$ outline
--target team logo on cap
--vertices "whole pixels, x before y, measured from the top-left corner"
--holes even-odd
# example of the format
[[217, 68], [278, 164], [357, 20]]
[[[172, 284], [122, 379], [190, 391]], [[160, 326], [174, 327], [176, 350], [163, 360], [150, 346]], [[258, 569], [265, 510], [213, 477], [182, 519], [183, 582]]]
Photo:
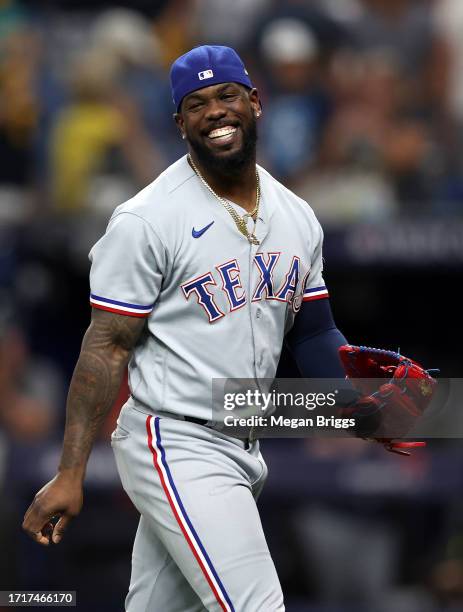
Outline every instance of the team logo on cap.
[[211, 78], [214, 76], [213, 71], [209, 69], [209, 70], [202, 71], [198, 73], [199, 80], [203, 80]]

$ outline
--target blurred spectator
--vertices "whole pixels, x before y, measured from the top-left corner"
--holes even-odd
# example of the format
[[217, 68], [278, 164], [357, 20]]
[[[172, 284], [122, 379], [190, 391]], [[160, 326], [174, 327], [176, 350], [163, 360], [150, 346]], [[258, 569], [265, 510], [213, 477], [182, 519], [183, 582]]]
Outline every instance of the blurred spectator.
[[429, 0], [361, 0], [364, 10], [359, 13], [358, 18], [350, 21], [348, 30], [353, 43], [360, 52], [376, 50], [386, 51], [394, 59], [404, 79], [404, 83], [418, 108], [428, 112], [440, 107], [443, 98], [448, 58], [446, 51], [437, 35]]
[[330, 75], [335, 110], [327, 128], [320, 152], [320, 164], [316, 173], [302, 181], [298, 190], [309, 199], [322, 219], [336, 219], [340, 222], [359, 220], [378, 220], [392, 217], [397, 206], [396, 202], [401, 203], [406, 214], [427, 210], [438, 192], [443, 169], [433, 125], [422, 117], [408, 95], [408, 86], [394, 57], [385, 50], [374, 50], [361, 54], [342, 50], [333, 57]]
[[37, 201], [38, 189], [44, 188], [46, 179], [46, 167], [43, 162], [45, 157], [44, 150], [50, 114], [56, 110], [61, 100], [59, 88], [47, 72], [43, 62], [43, 42], [39, 31], [15, 4], [7, 2], [0, 10], [0, 155], [2, 162], [0, 166], [0, 190], [2, 202], [0, 218], [7, 220], [19, 220], [29, 213], [32, 206]]
[[114, 55], [92, 50], [81, 55], [73, 73], [72, 86], [73, 102], [58, 115], [54, 129], [51, 151], [51, 163], [54, 203], [59, 211], [79, 211], [87, 208], [102, 209], [106, 217], [117, 204], [127, 199], [153, 179], [160, 165], [159, 156], [146, 134], [139, 108], [132, 96], [119, 88], [117, 59]]
[[[287, 0], [280, 2], [273, 0], [268, 9], [262, 15], [249, 42], [251, 56], [260, 47], [263, 33], [273, 21], [290, 18], [301, 21], [306, 25], [315, 36], [324, 56], [341, 45], [346, 44], [348, 37], [348, 31], [345, 26], [344, 20], [338, 18], [340, 11], [337, 11], [333, 17], [333, 11], [327, 10], [324, 0]], [[351, 5], [351, 0], [343, 1], [343, 6]]]
[[[157, 17], [154, 24], [154, 29], [161, 43], [162, 54], [161, 59], [163, 67], [168, 71], [172, 63], [176, 58], [185, 53], [198, 42], [198, 37], [195, 28], [196, 23], [194, 18], [195, 0], [169, 0], [162, 11]], [[212, 45], [214, 41], [204, 41]]]
[[140, 14], [132, 10], [120, 9], [111, 9], [102, 13], [94, 20], [91, 35], [93, 46], [97, 49], [115, 57], [115, 61], [132, 66], [151, 65], [160, 54], [160, 45], [152, 32], [150, 22]]
[[429, 8], [425, 2], [416, 2], [416, 0], [361, 0], [365, 10], [359, 14], [359, 18], [350, 24], [354, 42], [359, 50], [364, 51], [375, 49], [388, 49], [390, 53], [394, 53], [396, 60], [409, 78], [414, 79], [422, 77], [425, 66], [431, 53], [433, 40], [433, 27]]
[[152, 169], [153, 174], [179, 155], [179, 138], [174, 122], [167, 120], [173, 112], [173, 107], [169, 79], [162, 65], [162, 45], [150, 22], [138, 13], [127, 9], [111, 9], [102, 13], [94, 20], [90, 33], [90, 45], [96, 53], [111, 57], [115, 63], [117, 84], [120, 89], [129, 92], [139, 109], [142, 122], [155, 148], [156, 167]]
[[329, 99], [322, 87], [319, 71], [319, 46], [315, 35], [303, 21], [288, 17], [272, 21], [262, 32], [261, 53], [267, 69], [269, 80], [268, 88], [273, 94], [264, 104], [261, 154], [264, 159], [263, 164], [280, 180], [290, 182], [313, 163], [317, 155], [319, 140], [329, 111]]
[[359, 19], [363, 11], [362, 0], [343, 0], [343, 2], [339, 2], [338, 0], [313, 0], [313, 3], [317, 5], [318, 10], [325, 14], [335, 21], [345, 25]]
[[270, 6], [271, 0], [235, 0], [197, 0], [195, 21], [198, 34], [198, 40], [210, 44], [222, 44], [234, 47], [238, 50], [245, 46], [253, 31], [257, 20], [261, 18], [263, 11]]

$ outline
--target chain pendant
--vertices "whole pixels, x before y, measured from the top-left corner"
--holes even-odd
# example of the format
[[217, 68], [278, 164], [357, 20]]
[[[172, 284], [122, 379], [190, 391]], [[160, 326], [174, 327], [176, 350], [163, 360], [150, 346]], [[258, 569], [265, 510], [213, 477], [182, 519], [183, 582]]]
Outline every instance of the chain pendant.
[[250, 244], [258, 246], [260, 242], [256, 237], [254, 233], [250, 233], [247, 228], [247, 217], [251, 218], [256, 214], [256, 220], [259, 211], [260, 197], [260, 184], [258, 172], [256, 171], [257, 192], [256, 197], [256, 205], [253, 211], [249, 213], [245, 213], [241, 218], [233, 207], [214, 191], [201, 174], [188, 153], [188, 160], [195, 173], [203, 184], [209, 191], [223, 206], [233, 219], [237, 228], [249, 242]]
[[254, 234], [250, 234], [248, 237], [249, 243], [256, 246], [260, 245], [260, 241], [256, 238]]
[[248, 239], [249, 243], [254, 245], [258, 245], [261, 243], [260, 242], [256, 237], [254, 233], [249, 233], [247, 229], [247, 227], [243, 219], [235, 219], [235, 222], [240, 232]]

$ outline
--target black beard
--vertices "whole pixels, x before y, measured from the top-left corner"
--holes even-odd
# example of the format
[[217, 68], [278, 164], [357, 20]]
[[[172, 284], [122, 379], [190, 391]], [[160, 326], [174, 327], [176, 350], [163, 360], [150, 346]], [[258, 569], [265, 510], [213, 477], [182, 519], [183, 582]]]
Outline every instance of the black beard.
[[243, 144], [240, 150], [233, 154], [221, 156], [217, 156], [205, 145], [200, 141], [188, 137], [190, 146], [201, 166], [206, 170], [212, 174], [218, 174], [224, 176], [231, 176], [239, 175], [247, 165], [255, 160], [257, 139], [257, 123], [255, 118], [252, 116], [246, 128], [242, 126], [243, 136]]

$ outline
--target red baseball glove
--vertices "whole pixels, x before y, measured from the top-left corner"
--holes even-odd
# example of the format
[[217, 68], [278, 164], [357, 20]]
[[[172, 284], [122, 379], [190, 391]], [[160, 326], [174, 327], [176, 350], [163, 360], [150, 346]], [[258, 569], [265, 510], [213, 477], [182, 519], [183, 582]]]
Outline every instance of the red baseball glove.
[[[358, 400], [342, 411], [356, 418], [358, 425], [358, 435], [367, 438], [373, 437], [389, 451], [404, 455], [409, 455], [408, 449], [425, 446], [425, 442], [407, 442], [394, 439], [403, 438], [412, 428], [418, 419], [424, 412], [432, 399], [437, 383], [431, 374], [439, 370], [426, 370], [415, 361], [392, 351], [361, 346], [344, 345], [339, 348], [340, 357], [347, 375], [355, 389], [361, 394]], [[388, 381], [378, 387], [378, 379], [385, 379]]]

